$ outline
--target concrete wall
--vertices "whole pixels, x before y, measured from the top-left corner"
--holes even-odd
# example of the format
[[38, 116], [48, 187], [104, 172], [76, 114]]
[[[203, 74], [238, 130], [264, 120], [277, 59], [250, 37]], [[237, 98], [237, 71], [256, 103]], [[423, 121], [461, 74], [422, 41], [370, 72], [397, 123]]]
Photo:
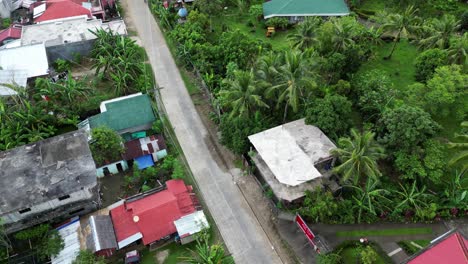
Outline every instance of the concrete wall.
[[108, 169], [110, 174], [115, 174], [119, 173], [119, 171], [117, 167], [117, 164], [121, 164], [123, 171], [129, 170], [128, 169], [128, 165], [126, 161], [124, 160], [109, 164], [96, 169], [97, 177], [99, 177], [100, 178], [105, 176], [104, 171], [105, 167], [106, 168]]
[[87, 40], [85, 41], [69, 43], [65, 43], [60, 45], [46, 47], [47, 55], [50, 63], [52, 63], [58, 59], [70, 60], [74, 60], [75, 56], [77, 53], [83, 56], [88, 56], [92, 50], [95, 40]]
[[57, 199], [53, 199], [47, 202], [36, 205], [30, 207], [31, 211], [21, 214], [18, 212], [13, 212], [1, 216], [1, 217], [5, 224], [7, 233], [15, 232], [35, 225], [41, 223], [53, 220], [53, 221], [58, 222], [68, 219], [74, 216], [86, 214], [97, 209], [98, 205], [98, 197], [96, 188], [91, 189], [85, 189], [69, 194], [70, 198], [65, 199], [61, 201]]

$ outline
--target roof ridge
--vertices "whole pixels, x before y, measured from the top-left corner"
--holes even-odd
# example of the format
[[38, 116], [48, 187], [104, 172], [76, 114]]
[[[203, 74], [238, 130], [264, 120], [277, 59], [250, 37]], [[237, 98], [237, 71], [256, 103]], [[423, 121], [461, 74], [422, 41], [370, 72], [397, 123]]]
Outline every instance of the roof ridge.
[[456, 237], [459, 243], [460, 244], [466, 259], [468, 259], [468, 250], [467, 248], [464, 240], [465, 240], [463, 236], [460, 232], [456, 232]]
[[[277, 11], [278, 12], [285, 8], [287, 6], [293, 2], [291, 1], [295, 1], [293, 0], [286, 0], [284, 5], [280, 7]], [[277, 1], [283, 1], [281, 0], [276, 0]], [[272, 0], [272, 1], [276, 1], [274, 0]]]

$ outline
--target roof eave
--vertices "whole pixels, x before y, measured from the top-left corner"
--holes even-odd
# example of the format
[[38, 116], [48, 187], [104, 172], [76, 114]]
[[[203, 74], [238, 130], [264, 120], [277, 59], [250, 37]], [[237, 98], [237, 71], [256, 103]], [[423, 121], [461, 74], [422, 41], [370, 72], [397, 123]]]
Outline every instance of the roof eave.
[[331, 16], [345, 16], [351, 14], [348, 12], [346, 13], [328, 13], [302, 14], [273, 14], [265, 16], [263, 17], [266, 19], [274, 17], [291, 17], [296, 16], [300, 17], [305, 16], [322, 16], [326, 17]]

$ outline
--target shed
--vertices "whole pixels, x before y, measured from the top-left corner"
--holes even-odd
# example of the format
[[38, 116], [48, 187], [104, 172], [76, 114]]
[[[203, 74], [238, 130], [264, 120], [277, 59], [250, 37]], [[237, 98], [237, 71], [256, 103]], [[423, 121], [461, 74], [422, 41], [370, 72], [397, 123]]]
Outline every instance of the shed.
[[57, 256], [51, 258], [51, 264], [71, 264], [76, 258], [80, 250], [79, 232], [80, 224], [79, 218], [75, 217], [69, 220], [71, 221], [62, 225], [57, 228], [59, 234], [62, 238], [64, 242], [64, 247]]
[[108, 257], [112, 255], [118, 247], [112, 223], [111, 219], [109, 215], [94, 215], [89, 217], [90, 234], [86, 238], [86, 247], [97, 255], [100, 256]]
[[175, 225], [182, 244], [186, 244], [196, 239], [193, 235], [199, 232], [204, 229], [209, 228], [209, 224], [203, 211], [204, 210], [200, 210], [188, 215], [182, 217], [175, 221], [174, 220], [174, 225]]
[[263, 13], [265, 19], [276, 17], [285, 17], [289, 18], [290, 22], [294, 22], [302, 20], [304, 17], [313, 16], [329, 17], [334, 16], [342, 16], [349, 15], [349, 10], [344, 0], [273, 0], [263, 3]]

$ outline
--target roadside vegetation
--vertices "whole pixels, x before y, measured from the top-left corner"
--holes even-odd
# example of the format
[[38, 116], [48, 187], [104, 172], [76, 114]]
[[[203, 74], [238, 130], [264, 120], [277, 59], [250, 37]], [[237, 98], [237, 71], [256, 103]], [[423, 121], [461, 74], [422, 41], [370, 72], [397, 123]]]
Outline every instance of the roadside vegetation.
[[[335, 173], [341, 176], [343, 188], [339, 196], [322, 189], [308, 191], [303, 204], [285, 206], [287, 210], [299, 212], [313, 222], [336, 223], [354, 223], [384, 221], [403, 222], [427, 222], [466, 215], [468, 207], [466, 166], [466, 137], [457, 135], [467, 133], [461, 125], [467, 118], [468, 106], [467, 94], [468, 80], [468, 6], [457, 1], [385, 1], [373, 0], [351, 1], [352, 14], [347, 17], [327, 19], [309, 18], [296, 25], [290, 25], [282, 19], [262, 20], [261, 1], [211, 1], [199, 0], [188, 6], [189, 13], [185, 23], [177, 23], [176, 9], [164, 9], [161, 1], [151, 0], [150, 7], [160, 23], [179, 63], [187, 71], [197, 71], [216, 99], [214, 107], [220, 107], [222, 114], [212, 116], [221, 133], [221, 142], [236, 154], [246, 154], [249, 150], [248, 135], [300, 118], [306, 118], [306, 123], [318, 126], [338, 145], [334, 153], [339, 162], [335, 168]], [[266, 26], [274, 26], [276, 31], [271, 38], [265, 38]]]

